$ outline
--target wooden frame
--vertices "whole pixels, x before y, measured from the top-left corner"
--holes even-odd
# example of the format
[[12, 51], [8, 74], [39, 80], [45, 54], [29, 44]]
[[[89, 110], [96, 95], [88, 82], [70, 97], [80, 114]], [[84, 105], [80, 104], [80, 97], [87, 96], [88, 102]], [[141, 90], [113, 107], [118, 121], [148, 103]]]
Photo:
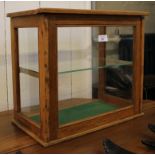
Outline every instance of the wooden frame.
[[[69, 139], [113, 125], [136, 117], [142, 115], [142, 111], [141, 107], [142, 103], [143, 77], [143, 61], [144, 39], [144, 30], [143, 17], [149, 14], [146, 12], [140, 12], [136, 11], [132, 12], [124, 11], [99, 11], [89, 10], [55, 9], [42, 8], [38, 9], [14, 13], [9, 13], [8, 16], [11, 17], [11, 27], [12, 55], [13, 77], [14, 117], [13, 122], [19, 127], [43, 145], [46, 146], [60, 142]], [[57, 27], [86, 26], [113, 26], [111, 25], [134, 26], [134, 57], [133, 64], [134, 68], [133, 99], [132, 101], [133, 105], [100, 115], [87, 119], [64, 125], [59, 127], [58, 120], [58, 88], [57, 84], [58, 80], [57, 73], [58, 69], [57, 64]], [[19, 72], [21, 72], [35, 77], [39, 77], [40, 120], [40, 126], [27, 118], [21, 113]], [[23, 68], [19, 66], [18, 36], [18, 28], [27, 28], [29, 27], [38, 27], [39, 37], [39, 73], [34, 71]], [[114, 102], [125, 102], [125, 100], [110, 96], [101, 93], [104, 83], [102, 78], [99, 90], [99, 98], [106, 98], [107, 101]], [[100, 46], [100, 51], [104, 50], [104, 46]], [[104, 58], [103, 52], [100, 52], [100, 56]], [[104, 73], [100, 71], [99, 75], [104, 75]], [[101, 33], [106, 30], [100, 29]]]

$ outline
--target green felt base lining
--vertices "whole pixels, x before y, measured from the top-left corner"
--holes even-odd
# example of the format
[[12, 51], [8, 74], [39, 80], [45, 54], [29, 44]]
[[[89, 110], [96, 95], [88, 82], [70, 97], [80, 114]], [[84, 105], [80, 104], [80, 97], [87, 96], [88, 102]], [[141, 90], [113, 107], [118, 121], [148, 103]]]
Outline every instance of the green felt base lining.
[[[84, 119], [95, 116], [101, 114], [118, 109], [120, 107], [117, 105], [111, 104], [104, 102], [100, 100], [96, 100], [98, 101], [90, 102], [85, 104], [79, 105], [69, 108], [64, 109], [59, 111], [59, 124], [62, 125], [76, 121], [83, 119]], [[33, 115], [35, 116], [31, 116], [31, 120], [35, 121], [33, 122], [39, 123], [40, 121], [40, 116], [38, 115]]]

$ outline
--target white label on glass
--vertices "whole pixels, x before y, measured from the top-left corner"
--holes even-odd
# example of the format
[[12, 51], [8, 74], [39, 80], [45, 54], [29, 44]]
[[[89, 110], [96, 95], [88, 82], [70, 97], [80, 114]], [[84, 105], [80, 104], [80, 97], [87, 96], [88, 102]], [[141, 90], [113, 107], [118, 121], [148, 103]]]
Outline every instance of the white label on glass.
[[108, 40], [108, 36], [106, 35], [98, 35], [98, 42], [107, 42]]

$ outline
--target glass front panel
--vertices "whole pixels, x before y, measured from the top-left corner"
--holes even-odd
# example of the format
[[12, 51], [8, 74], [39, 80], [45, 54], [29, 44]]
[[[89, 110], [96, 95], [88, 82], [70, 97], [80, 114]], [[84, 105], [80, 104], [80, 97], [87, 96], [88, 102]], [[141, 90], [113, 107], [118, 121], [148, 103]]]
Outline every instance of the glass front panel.
[[39, 101], [39, 85], [38, 70], [39, 72], [38, 63], [38, 28], [19, 28], [18, 31], [18, 37], [19, 53], [19, 57], [20, 77], [20, 95], [21, 109], [21, 113], [25, 115], [28, 118], [36, 122], [37, 123], [39, 123], [40, 116]]
[[[132, 70], [133, 68], [132, 63], [133, 41], [133, 27], [117, 27], [103, 26], [101, 27], [58, 27], [58, 88], [59, 125], [64, 125], [82, 120], [91, 118], [95, 116], [107, 113], [111, 111], [114, 111], [132, 104], [132, 74], [133, 74]], [[122, 103], [117, 101], [116, 103], [111, 100], [106, 100], [108, 95], [123, 99], [127, 102]]]

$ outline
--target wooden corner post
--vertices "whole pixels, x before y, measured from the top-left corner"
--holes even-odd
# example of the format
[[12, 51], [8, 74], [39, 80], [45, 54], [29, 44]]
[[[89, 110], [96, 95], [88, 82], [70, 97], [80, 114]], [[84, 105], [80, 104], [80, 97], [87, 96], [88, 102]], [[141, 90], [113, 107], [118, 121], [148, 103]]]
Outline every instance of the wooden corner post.
[[56, 28], [54, 24], [53, 25], [53, 20], [50, 19], [49, 16], [43, 15], [40, 16], [39, 37], [39, 68], [40, 88], [40, 104], [41, 124], [41, 138], [45, 140], [46, 141], [48, 141], [57, 137], [58, 123], [58, 109], [57, 80], [57, 59], [56, 40], [57, 42]]
[[135, 39], [133, 44], [134, 52], [133, 51], [134, 57], [133, 55], [134, 61], [133, 59], [134, 65], [134, 74], [133, 81], [134, 79], [133, 94], [133, 100], [135, 109], [135, 113], [140, 113], [142, 112], [142, 108], [143, 92], [143, 85], [144, 67], [144, 27], [143, 18], [142, 20], [140, 16], [137, 20], [136, 25], [134, 29], [134, 37]]
[[13, 95], [14, 111], [14, 118], [17, 116], [15, 115], [21, 111], [20, 98], [20, 89], [19, 72], [19, 58], [18, 41], [18, 31], [16, 27], [15, 29], [14, 22], [14, 18], [12, 18], [11, 21], [11, 44], [12, 60], [12, 71], [13, 87]]

